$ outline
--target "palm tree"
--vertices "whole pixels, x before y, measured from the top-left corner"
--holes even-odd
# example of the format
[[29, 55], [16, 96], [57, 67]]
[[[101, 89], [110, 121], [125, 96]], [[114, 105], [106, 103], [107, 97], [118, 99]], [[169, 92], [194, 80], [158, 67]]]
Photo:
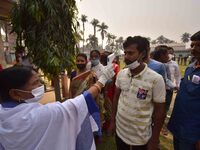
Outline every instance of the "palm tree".
[[92, 26], [93, 24], [94, 30], [94, 35], [96, 38], [96, 27], [98, 26], [99, 22], [99, 20], [95, 19], [94, 18], [91, 22]]
[[99, 29], [97, 30], [100, 32], [102, 40], [102, 47], [103, 49], [103, 44], [104, 38], [107, 33], [107, 31], [105, 31], [109, 28], [108, 27], [104, 22], [102, 23], [100, 24], [102, 25], [98, 25]]
[[93, 49], [97, 49], [98, 45], [98, 38], [93, 35], [92, 36], [91, 33], [86, 41], [90, 43], [87, 43], [91, 45]]
[[87, 16], [85, 15], [81, 15], [81, 19], [83, 28], [83, 51], [84, 53], [84, 49], [85, 35], [85, 24], [88, 20], [87, 21]]
[[116, 36], [113, 34], [112, 33], [112, 37], [113, 43], [115, 43], [115, 39], [118, 37]]
[[152, 44], [154, 45], [158, 43], [157, 42], [156, 40], [152, 40], [151, 43]]
[[185, 43], [189, 42], [190, 34], [186, 32], [181, 36], [181, 40], [184, 44]]
[[115, 39], [118, 37], [114, 35], [112, 35], [113, 44], [114, 42], [115, 44]]
[[162, 35], [160, 36], [156, 39], [156, 42], [159, 44], [166, 44], [172, 43], [176, 42], [167, 38]]
[[111, 48], [113, 52], [116, 46], [115, 41], [115, 39], [118, 37], [112, 34], [111, 35], [111, 43], [109, 44], [111, 47]]
[[157, 42], [160, 44], [164, 44], [166, 39], [162, 34], [161, 37], [160, 35], [157, 39]]
[[112, 35], [113, 34], [109, 33], [107, 35], [107, 43], [110, 44], [111, 44]]

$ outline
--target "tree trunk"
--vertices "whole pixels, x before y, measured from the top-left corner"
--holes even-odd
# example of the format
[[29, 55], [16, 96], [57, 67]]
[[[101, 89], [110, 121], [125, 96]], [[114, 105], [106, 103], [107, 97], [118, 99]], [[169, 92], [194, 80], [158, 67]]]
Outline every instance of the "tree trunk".
[[60, 101], [61, 103], [61, 97], [60, 86], [60, 82], [58, 74], [56, 77], [55, 75], [53, 79], [55, 92], [55, 97], [56, 101]]
[[96, 26], [94, 26], [94, 37], [96, 37]]
[[84, 33], [83, 31], [83, 54], [84, 52], [84, 48], [85, 50], [84, 44], [85, 40]]
[[84, 52], [84, 48], [85, 36], [85, 27], [83, 22], [83, 54]]
[[67, 76], [68, 75], [64, 74], [62, 75], [61, 76], [62, 90], [62, 97], [65, 99], [69, 98], [69, 89], [68, 85], [69, 85], [68, 81], [69, 81]]

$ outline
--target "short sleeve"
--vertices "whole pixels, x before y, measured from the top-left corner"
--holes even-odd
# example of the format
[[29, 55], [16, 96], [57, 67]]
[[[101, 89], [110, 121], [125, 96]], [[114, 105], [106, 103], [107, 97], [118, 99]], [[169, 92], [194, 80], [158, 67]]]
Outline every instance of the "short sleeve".
[[166, 91], [165, 84], [163, 78], [160, 76], [156, 78], [153, 88], [153, 102], [158, 103], [165, 103]]
[[[100, 116], [99, 109], [94, 99], [88, 91], [85, 91], [83, 94], [83, 95], [85, 98], [87, 106], [89, 113], [93, 119], [95, 121], [93, 122], [91, 121], [92, 130], [95, 131], [99, 131], [97, 132], [100, 137], [102, 135], [101, 126]], [[95, 127], [97, 126], [98, 128]]]
[[160, 67], [160, 76], [161, 74], [163, 78], [166, 83], [166, 78], [167, 74], [166, 76], [166, 70], [164, 64], [161, 64]]

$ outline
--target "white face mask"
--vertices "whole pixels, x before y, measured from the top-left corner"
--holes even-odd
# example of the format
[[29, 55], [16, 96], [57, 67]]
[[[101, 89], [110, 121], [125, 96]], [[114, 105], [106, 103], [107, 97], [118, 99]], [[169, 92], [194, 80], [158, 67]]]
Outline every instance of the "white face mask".
[[136, 68], [141, 64], [136, 60], [137, 61], [135, 61], [132, 63], [128, 65], [126, 65], [126, 68], [128, 68], [132, 70]]
[[31, 92], [34, 97], [29, 99], [25, 100], [25, 102], [30, 103], [39, 102], [37, 101], [41, 100], [42, 96], [43, 98], [44, 92], [44, 85], [41, 86], [32, 90]]

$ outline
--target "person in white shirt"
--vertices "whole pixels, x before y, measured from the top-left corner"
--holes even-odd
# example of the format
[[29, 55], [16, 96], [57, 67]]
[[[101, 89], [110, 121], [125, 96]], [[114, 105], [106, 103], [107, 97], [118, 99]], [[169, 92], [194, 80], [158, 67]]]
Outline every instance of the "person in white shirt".
[[92, 50], [90, 53], [90, 58], [91, 66], [91, 70], [95, 72], [98, 79], [102, 74], [104, 69], [104, 67], [100, 62], [100, 52], [97, 50]]
[[[100, 53], [98, 50], [92, 50], [90, 53], [91, 70], [96, 74], [97, 79], [99, 79], [99, 78], [102, 74], [105, 68], [106, 67], [102, 65], [100, 61], [101, 54]], [[100, 94], [99, 92], [99, 94], [96, 101], [99, 108], [101, 119], [101, 125], [103, 128], [103, 125], [105, 122], [106, 109], [105, 108], [105, 91], [103, 90], [105, 90], [104, 88]], [[102, 138], [95, 134], [95, 141], [96, 139], [97, 143], [100, 143], [101, 139]]]
[[115, 75], [112, 67], [106, 67], [103, 72], [97, 83], [92, 86], [82, 94], [73, 99], [70, 99], [62, 103], [58, 102], [51, 103], [44, 105], [38, 103], [44, 94], [44, 86], [40, 83], [40, 79], [37, 73], [28, 68], [20, 67], [15, 67], [7, 68], [0, 72], [0, 84], [1, 82], [0, 91], [0, 150], [96, 150], [93, 138], [93, 131], [98, 131], [100, 126], [100, 118], [98, 109], [93, 98], [97, 96], [107, 81]]
[[162, 76], [146, 66], [148, 65], [143, 62], [148, 55], [150, 50], [149, 42], [146, 38], [139, 36], [133, 37], [128, 37], [123, 45], [124, 49], [124, 60], [126, 64], [126, 68], [120, 71], [117, 76], [116, 82], [116, 86], [115, 95], [113, 101], [113, 109], [112, 120], [110, 126], [110, 132], [114, 130], [116, 124], [116, 138], [117, 150], [128, 150], [132, 149], [143, 150], [156, 150], [158, 146], [159, 140], [160, 131], [162, 127], [164, 121], [165, 115], [165, 84]]
[[180, 70], [179, 66], [176, 62], [176, 61], [173, 60], [174, 56], [174, 49], [172, 47], [168, 47], [169, 59], [170, 60], [166, 63], [168, 64], [171, 75], [171, 79], [175, 85], [177, 89], [179, 89], [181, 78]]

